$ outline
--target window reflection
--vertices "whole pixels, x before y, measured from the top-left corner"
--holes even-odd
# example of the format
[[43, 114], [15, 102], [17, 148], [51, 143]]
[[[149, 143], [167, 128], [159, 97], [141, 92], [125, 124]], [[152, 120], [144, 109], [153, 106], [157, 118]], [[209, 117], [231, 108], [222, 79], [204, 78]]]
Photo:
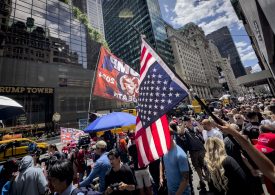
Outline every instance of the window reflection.
[[70, 63], [87, 67], [86, 40], [86, 33], [84, 26], [77, 20], [72, 15], [70, 6], [57, 0], [49, 0], [45, 1], [39, 0], [12, 0], [11, 7], [8, 16], [5, 29], [5, 42], [3, 56], [36, 61], [39, 61], [49, 63], [53, 62], [64, 63]]

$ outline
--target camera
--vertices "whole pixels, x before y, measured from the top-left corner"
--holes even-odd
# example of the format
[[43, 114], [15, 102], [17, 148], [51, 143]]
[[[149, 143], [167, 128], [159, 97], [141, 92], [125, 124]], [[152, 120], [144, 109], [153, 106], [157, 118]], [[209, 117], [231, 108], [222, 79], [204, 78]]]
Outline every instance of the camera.
[[110, 186], [113, 191], [118, 191], [119, 190], [118, 186], [119, 188], [119, 183], [113, 183], [115, 184], [111, 184]]

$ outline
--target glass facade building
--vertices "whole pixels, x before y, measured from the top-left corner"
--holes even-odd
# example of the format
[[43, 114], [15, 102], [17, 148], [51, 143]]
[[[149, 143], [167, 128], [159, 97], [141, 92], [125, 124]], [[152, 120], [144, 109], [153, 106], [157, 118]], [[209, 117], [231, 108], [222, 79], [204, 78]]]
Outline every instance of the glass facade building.
[[[62, 122], [73, 124], [77, 124], [77, 119], [87, 117], [88, 107], [93, 71], [85, 69], [87, 66], [87, 35], [85, 26], [73, 16], [71, 5], [58, 0], [0, 0], [0, 7], [0, 94], [16, 100], [23, 106], [26, 112], [27, 124], [42, 123], [49, 124], [52, 120], [52, 116], [54, 112], [59, 112], [63, 117]], [[15, 117], [9, 121], [5, 121], [5, 125], [12, 125], [17, 124]]]
[[2, 49], [0, 47], [0, 56], [50, 63], [67, 63], [81, 66], [86, 69], [87, 65], [86, 36], [86, 31], [84, 25], [76, 19], [74, 17], [72, 13], [72, 7], [69, 5], [57, 0], [3, 0], [1, 3], [1, 7], [4, 11], [0, 16], [1, 27], [0, 32]]
[[[68, 127], [78, 127], [78, 120], [87, 118], [93, 77], [98, 55], [100, 44], [92, 40], [88, 34], [85, 26], [73, 16], [72, 6], [63, 2], [66, 0], [0, 0], [0, 95], [9, 97], [19, 102], [25, 109], [26, 124], [43, 123], [51, 127], [53, 113], [57, 112], [61, 114], [61, 120], [60, 125]], [[92, 96], [91, 112], [102, 111], [110, 112], [110, 110], [119, 109], [126, 104]], [[19, 124], [15, 117], [4, 122], [6, 126], [10, 126]]]
[[217, 46], [220, 53], [223, 58], [227, 58], [229, 55], [230, 59], [230, 63], [232, 67], [234, 74], [234, 75], [237, 79], [238, 77], [246, 75], [246, 73], [243, 65], [240, 58], [239, 54], [232, 38], [229, 30], [228, 27], [225, 26], [207, 35], [206, 38], [210, 40], [213, 40], [214, 44]]
[[[139, 34], [133, 29], [133, 26], [142, 34], [146, 35], [146, 38], [149, 42], [156, 50], [167, 63], [168, 65], [173, 66], [173, 56], [171, 47], [168, 40], [164, 22], [162, 19], [159, 5], [157, 0], [104, 0], [102, 8], [103, 8], [103, 12], [105, 35], [106, 41], [107, 41], [112, 52], [118, 57], [122, 59], [136, 70], [140, 69], [139, 68], [140, 60], [140, 51], [141, 43]], [[118, 16], [123, 13], [128, 13], [124, 10], [127, 10], [133, 13], [133, 18], [122, 18]]]

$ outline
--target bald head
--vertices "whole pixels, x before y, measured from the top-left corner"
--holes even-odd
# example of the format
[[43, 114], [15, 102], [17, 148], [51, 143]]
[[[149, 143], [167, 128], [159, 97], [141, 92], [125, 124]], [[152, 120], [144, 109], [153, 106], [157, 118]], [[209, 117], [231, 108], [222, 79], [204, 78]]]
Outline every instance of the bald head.
[[209, 119], [205, 119], [202, 121], [202, 125], [205, 130], [210, 131], [212, 129], [213, 125], [213, 124]]

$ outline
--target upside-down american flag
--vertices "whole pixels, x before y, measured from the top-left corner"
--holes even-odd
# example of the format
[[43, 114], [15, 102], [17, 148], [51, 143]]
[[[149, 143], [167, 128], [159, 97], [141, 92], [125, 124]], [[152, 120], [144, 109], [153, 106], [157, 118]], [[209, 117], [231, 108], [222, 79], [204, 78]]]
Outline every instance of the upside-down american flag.
[[170, 110], [187, 96], [188, 96], [188, 90], [185, 84], [177, 77], [157, 54], [148, 44], [145, 40], [142, 39], [140, 73], [139, 89], [138, 108], [138, 113], [136, 125], [135, 137], [138, 156], [139, 166], [142, 167], [159, 158], [169, 151], [170, 147], [170, 139], [169, 124], [166, 113]]

